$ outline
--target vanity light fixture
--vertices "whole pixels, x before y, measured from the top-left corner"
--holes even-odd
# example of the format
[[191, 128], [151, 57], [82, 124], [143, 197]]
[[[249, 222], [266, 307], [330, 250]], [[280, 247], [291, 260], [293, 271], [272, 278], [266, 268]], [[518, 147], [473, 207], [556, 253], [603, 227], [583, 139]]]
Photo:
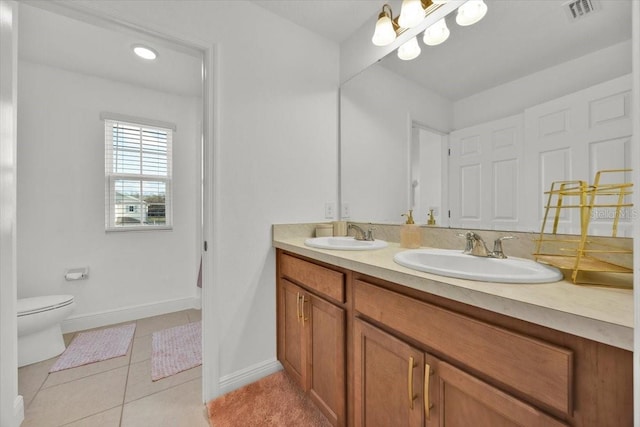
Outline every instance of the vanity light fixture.
[[469, 0], [458, 8], [456, 19], [457, 24], [463, 26], [468, 26], [476, 23], [482, 19], [486, 14], [488, 8], [487, 7], [483, 0]]
[[448, 28], [446, 24], [445, 18], [443, 18], [434, 24], [426, 29], [423, 37], [423, 41], [426, 45], [433, 46], [440, 44], [447, 40], [450, 34], [450, 30]]
[[135, 54], [141, 58], [145, 59], [146, 60], [154, 60], [156, 59], [158, 55], [156, 51], [148, 47], [141, 45], [134, 45], [132, 48]]
[[419, 24], [424, 19], [425, 15], [425, 11], [421, 0], [403, 0], [401, 8], [401, 12], [398, 21], [399, 26], [403, 28], [411, 28]]
[[[377, 46], [386, 46], [392, 43], [401, 34], [406, 30], [419, 24], [430, 14], [450, 0], [403, 0], [400, 16], [394, 19], [391, 8], [388, 4], [384, 4], [376, 22], [372, 43]], [[481, 20], [487, 13], [487, 6], [483, 0], [468, 0], [457, 8], [456, 22], [462, 26], [471, 25]], [[429, 46], [434, 46], [442, 43], [447, 40], [450, 34], [444, 17], [425, 30], [422, 41]], [[415, 37], [402, 45], [398, 50], [398, 58], [405, 60], [412, 60], [420, 54], [420, 48]]]
[[385, 46], [393, 42], [396, 38], [396, 29], [399, 28], [398, 24], [393, 20], [392, 11], [389, 5], [385, 4], [382, 9], [382, 11], [379, 15], [377, 20], [374, 34], [372, 38], [372, 43], [377, 46]]
[[413, 37], [406, 42], [401, 46], [399, 48], [397, 52], [398, 57], [403, 60], [411, 60], [417, 57], [421, 52], [421, 50], [416, 37]]

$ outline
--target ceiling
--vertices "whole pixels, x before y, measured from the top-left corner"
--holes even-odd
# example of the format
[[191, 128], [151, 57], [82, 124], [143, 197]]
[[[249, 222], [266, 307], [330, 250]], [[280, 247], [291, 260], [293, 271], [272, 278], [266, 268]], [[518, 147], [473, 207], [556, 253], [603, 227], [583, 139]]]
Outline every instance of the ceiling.
[[[417, 82], [451, 100], [455, 100], [595, 50], [631, 39], [631, 0], [594, 0], [599, 10], [577, 22], [571, 22], [562, 8], [566, 0], [485, 0], [489, 9], [485, 19], [470, 27], [458, 27], [453, 13], [446, 19], [452, 36], [441, 46], [429, 47], [420, 42], [422, 54], [413, 61], [400, 61], [393, 52], [381, 62], [383, 66]], [[166, 41], [132, 31], [115, 31], [102, 25], [95, 25], [25, 4], [21, 9], [19, 30], [21, 58], [91, 75], [97, 75], [146, 87], [181, 94], [199, 96], [201, 92], [201, 59], [197, 52], [173, 46]], [[338, 44], [342, 43], [369, 21], [372, 30], [383, 0], [252, 0], [254, 4]], [[136, 43], [144, 43], [159, 51], [159, 59], [150, 63], [133, 56], [130, 47]], [[396, 15], [399, 11], [400, 0], [388, 0]]]
[[377, 0], [251, 0], [256, 4], [278, 15], [327, 39], [340, 43], [347, 39], [368, 20], [372, 20], [372, 30], [378, 13], [385, 1]]
[[[467, 27], [460, 27], [455, 22], [455, 12], [446, 18], [451, 34], [448, 40], [440, 46], [429, 47], [420, 42], [422, 54], [412, 61], [402, 61], [392, 52], [380, 63], [385, 67], [414, 81], [453, 101], [586, 54], [631, 39], [631, 0], [592, 0], [596, 11], [581, 19], [572, 22], [563, 8], [568, 0], [484, 0], [488, 7], [487, 15], [477, 24]], [[370, 20], [372, 35], [378, 11], [386, 1], [355, 0], [252, 0], [257, 4], [326, 38], [341, 43]], [[396, 17], [400, 9], [400, 0], [388, 0]]]
[[[48, 65], [87, 75], [98, 76], [156, 90], [187, 96], [201, 96], [202, 59], [196, 51], [191, 51], [183, 47], [175, 46], [166, 41], [134, 31], [121, 29], [116, 30], [103, 26], [85, 22], [22, 3], [20, 10], [19, 23], [19, 57], [24, 60]], [[151, 47], [159, 53], [156, 61], [146, 61], [136, 56], [130, 47], [135, 44], [141, 44]]]

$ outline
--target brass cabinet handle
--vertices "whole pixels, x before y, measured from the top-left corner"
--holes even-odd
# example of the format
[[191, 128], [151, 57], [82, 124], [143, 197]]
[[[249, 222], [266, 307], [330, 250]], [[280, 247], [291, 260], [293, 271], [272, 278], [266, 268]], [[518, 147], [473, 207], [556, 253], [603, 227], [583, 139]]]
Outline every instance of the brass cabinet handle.
[[301, 312], [302, 322], [304, 326], [305, 321], [309, 320], [307, 316], [305, 316], [305, 302], [309, 300], [305, 298], [304, 293], [301, 297]]
[[425, 415], [427, 420], [431, 419], [430, 418], [430, 410], [432, 406], [430, 403], [429, 394], [429, 385], [431, 373], [430, 365], [425, 363], [424, 386], [424, 394], [423, 392], [424, 397]]
[[413, 370], [415, 366], [414, 359], [411, 355], [409, 358], [408, 371], [408, 395], [410, 407], [410, 409], [414, 409], [414, 401], [417, 396], [413, 392]]
[[299, 323], [301, 317], [300, 310], [300, 292], [298, 292], [297, 295], [297, 308], [296, 306], [297, 312], [297, 319]]

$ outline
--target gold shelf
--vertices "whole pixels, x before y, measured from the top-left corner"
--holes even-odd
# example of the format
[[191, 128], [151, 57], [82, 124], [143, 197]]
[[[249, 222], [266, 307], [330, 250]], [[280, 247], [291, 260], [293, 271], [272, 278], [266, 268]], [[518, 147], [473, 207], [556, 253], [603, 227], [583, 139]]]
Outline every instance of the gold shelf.
[[[622, 208], [634, 206], [625, 201], [626, 196], [632, 194], [630, 182], [620, 183], [601, 184], [601, 180], [604, 175], [614, 173], [629, 173], [632, 169], [599, 170], [595, 175], [594, 183], [590, 185], [581, 180], [553, 182], [549, 191], [545, 192], [548, 197], [540, 235], [536, 242], [536, 250], [534, 254], [537, 261], [549, 264], [569, 272], [573, 283], [593, 283], [619, 286], [620, 280], [609, 280], [604, 272], [617, 275], [633, 273], [632, 262], [632, 249], [607, 243], [598, 242], [596, 237], [587, 235], [594, 208], [605, 208], [614, 209], [611, 237], [616, 237]], [[562, 212], [567, 209], [579, 209], [581, 234], [575, 238], [561, 238], [556, 236]], [[628, 287], [630, 282], [624, 279], [622, 287]], [[547, 232], [549, 225], [551, 230]]]

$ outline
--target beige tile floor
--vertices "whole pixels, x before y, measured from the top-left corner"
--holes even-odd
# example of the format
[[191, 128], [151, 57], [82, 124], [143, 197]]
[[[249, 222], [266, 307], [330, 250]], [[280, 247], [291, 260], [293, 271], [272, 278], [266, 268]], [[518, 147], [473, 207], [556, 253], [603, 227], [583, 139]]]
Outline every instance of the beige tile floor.
[[[201, 401], [201, 366], [154, 382], [151, 381], [150, 359], [151, 355], [151, 336], [153, 332], [202, 319], [199, 310], [187, 310], [179, 312], [137, 320], [133, 344], [125, 356], [49, 374], [49, 370], [58, 357], [20, 368], [18, 373], [19, 391], [25, 401], [25, 420], [21, 427], [56, 427], [60, 426], [127, 427], [165, 426], [170, 427], [209, 427], [204, 405]], [[68, 345], [76, 334], [67, 334], [64, 338]]]

